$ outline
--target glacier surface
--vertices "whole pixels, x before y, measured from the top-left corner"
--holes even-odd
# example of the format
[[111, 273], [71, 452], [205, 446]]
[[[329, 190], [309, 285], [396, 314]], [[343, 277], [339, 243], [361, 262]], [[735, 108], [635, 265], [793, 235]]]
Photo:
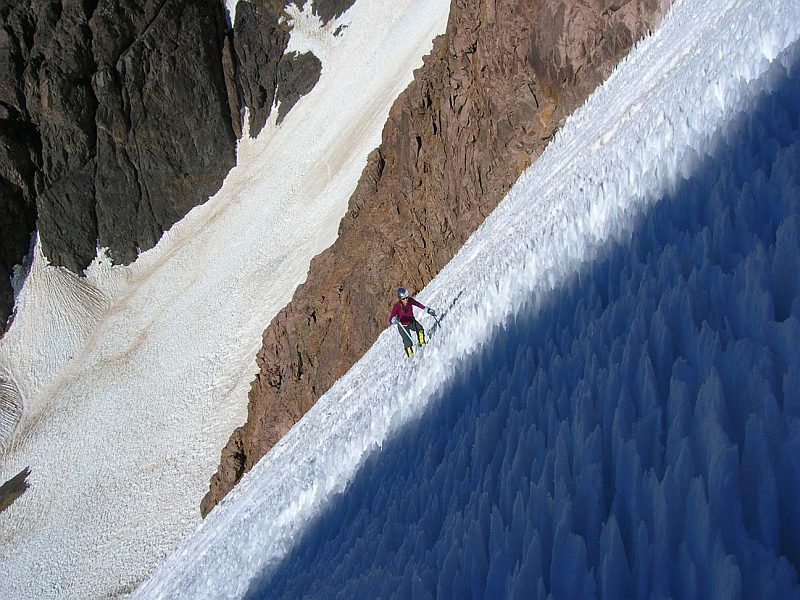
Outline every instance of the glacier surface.
[[757, 0], [678, 1], [657, 32], [639, 44], [611, 77], [568, 122], [544, 154], [419, 298], [442, 312], [442, 326], [425, 350], [406, 362], [394, 331], [388, 331], [244, 479], [138, 592], [139, 597], [310, 597], [799, 598], [800, 546], [800, 272], [800, 5], [792, 0], [773, 2], [768, 11]]

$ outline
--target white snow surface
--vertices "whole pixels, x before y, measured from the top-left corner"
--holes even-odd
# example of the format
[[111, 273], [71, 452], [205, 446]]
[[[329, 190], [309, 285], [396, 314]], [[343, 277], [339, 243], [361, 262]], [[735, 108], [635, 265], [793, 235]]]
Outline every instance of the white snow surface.
[[236, 5], [239, 0], [225, 0], [225, 9], [228, 25], [232, 27], [235, 21], [236, 9]]
[[[31, 488], [0, 516], [0, 598], [104, 597], [132, 591], [199, 524], [199, 504], [230, 432], [245, 420], [248, 386], [257, 371], [254, 359], [265, 327], [305, 278], [310, 260], [334, 241], [339, 223], [370, 152], [378, 143], [390, 106], [409, 82], [447, 20], [449, 1], [362, 0], [320, 32], [315, 21], [296, 9], [290, 51], [312, 47], [323, 63], [317, 86], [298, 102], [279, 127], [275, 125], [276, 110], [259, 137], [239, 142], [236, 165], [218, 193], [169, 230], [157, 245], [128, 267], [112, 266], [102, 250], [83, 278], [47, 264], [37, 246], [31, 272], [19, 293], [15, 323], [0, 343], [0, 442], [0, 483], [29, 465]], [[343, 34], [332, 37], [332, 26], [348, 25]], [[17, 417], [21, 418], [11, 438], [7, 436]]]
[[405, 363], [395, 331], [386, 331], [365, 355], [255, 467], [136, 594], [144, 598], [231, 598], [243, 596], [257, 577], [266, 578], [294, 546], [307, 525], [348, 482], [370, 452], [381, 447], [388, 437], [419, 415], [464, 360], [477, 353], [502, 323], [509, 321], [522, 306], [540, 303], [612, 240], [625, 240], [641, 213], [695, 171], [699, 157], [710, 154], [718, 137], [731, 129], [737, 115], [773, 84], [768, 73], [772, 61], [787, 61], [800, 40], [800, 4], [793, 0], [777, 0], [766, 11], [761, 0], [697, 0], [677, 2], [654, 34], [637, 45], [611, 77], [567, 123], [540, 159], [526, 171], [502, 202], [456, 256], [418, 297], [443, 313], [443, 328], [421, 354]]

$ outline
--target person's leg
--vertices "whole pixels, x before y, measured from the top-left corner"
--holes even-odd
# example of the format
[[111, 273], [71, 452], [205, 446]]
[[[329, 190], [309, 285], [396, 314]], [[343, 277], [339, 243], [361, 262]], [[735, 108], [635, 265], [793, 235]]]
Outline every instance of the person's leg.
[[410, 331], [406, 328], [404, 328], [401, 324], [397, 324], [398, 330], [403, 340], [404, 348], [407, 356], [411, 356], [413, 353], [413, 340], [410, 336]]
[[419, 322], [415, 320], [409, 329], [412, 330], [416, 333], [419, 345], [421, 346], [426, 343], [425, 334], [425, 330]]

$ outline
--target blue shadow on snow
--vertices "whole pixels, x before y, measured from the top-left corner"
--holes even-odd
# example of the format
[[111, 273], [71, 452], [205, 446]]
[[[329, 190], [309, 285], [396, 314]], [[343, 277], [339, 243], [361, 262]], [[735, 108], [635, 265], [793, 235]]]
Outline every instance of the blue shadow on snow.
[[800, 133], [800, 79], [796, 64], [750, 114], [741, 115], [732, 134], [721, 137], [714, 157], [703, 159], [696, 173], [642, 216], [630, 241], [614, 245], [537, 310], [523, 308], [513, 322], [497, 330], [480, 352], [460, 365], [446, 389], [424, 414], [370, 457], [347, 488], [312, 522], [277, 571], [254, 582], [249, 598], [800, 598], [797, 575], [800, 567]]

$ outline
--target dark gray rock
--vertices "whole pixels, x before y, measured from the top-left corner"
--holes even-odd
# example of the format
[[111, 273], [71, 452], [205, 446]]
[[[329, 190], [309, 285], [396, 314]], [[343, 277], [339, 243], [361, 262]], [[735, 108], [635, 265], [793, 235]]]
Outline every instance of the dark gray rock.
[[223, 50], [226, 27], [221, 3], [216, 0], [197, 2], [170, 0], [155, 6], [132, 0], [123, 3], [104, 0], [96, 9], [90, 23], [97, 69], [91, 81], [97, 100], [97, 168], [95, 186], [99, 246], [108, 246], [114, 262], [129, 262], [154, 245], [163, 233], [195, 206], [217, 191], [233, 164], [235, 139], [223, 63]]
[[[20, 263], [29, 251], [31, 239], [31, 232], [35, 226], [35, 205], [27, 199], [22, 189], [13, 183], [5, 176], [0, 176], [0, 337], [4, 332], [5, 326], [11, 315], [13, 304], [13, 291], [11, 285], [11, 278], [14, 266]], [[0, 154], [9, 148], [3, 139], [0, 143]]]
[[[238, 2], [234, 27], [234, 43], [239, 69], [243, 102], [249, 109], [250, 115], [249, 129], [250, 135], [254, 137], [261, 131], [271, 112], [275, 99], [279, 64], [288, 45], [289, 37], [289, 29], [283, 11], [285, 3], [281, 2], [277, 8], [274, 3], [263, 0], [255, 0], [251, 2]], [[283, 16], [284, 22], [278, 23]]]
[[89, 161], [86, 165], [53, 183], [37, 199], [40, 240], [43, 252], [52, 264], [66, 267], [75, 272], [81, 272], [95, 256], [97, 239], [97, 223], [94, 187], [94, 161]]
[[309, 52], [302, 54], [292, 53], [284, 55], [279, 65], [277, 79], [277, 98], [280, 102], [277, 119], [278, 124], [282, 122], [284, 118], [300, 98], [310, 92], [319, 80], [321, 73], [322, 64], [316, 56]]
[[233, 31], [229, 30], [225, 37], [223, 47], [223, 69], [224, 75], [232, 128], [237, 139], [242, 137], [242, 107], [241, 88], [239, 82], [240, 78], [238, 64], [235, 53], [233, 38]]
[[11, 506], [23, 493], [29, 489], [30, 485], [27, 479], [31, 472], [29, 467], [26, 467], [15, 476], [1, 485], [0, 486], [0, 512], [2, 512]]
[[0, 336], [10, 316], [13, 304], [13, 292], [10, 279], [14, 265], [20, 263], [29, 251], [31, 236], [36, 221], [35, 190], [42, 181], [39, 160], [41, 153], [40, 137], [36, 128], [28, 119], [24, 87], [24, 73], [29, 54], [33, 30], [29, 13], [22, 10], [14, 12], [9, 2], [0, 2], [0, 73], [4, 74], [0, 79]]
[[[279, 119], [317, 82], [322, 68], [318, 59], [309, 54], [284, 56], [290, 33], [284, 0], [257, 0], [239, 3], [234, 31], [228, 30], [221, 0], [40, 0], [36, 2], [0, 1], [0, 161], [0, 318], [4, 323], [11, 309], [10, 271], [27, 255], [33, 230], [38, 226], [43, 252], [52, 263], [80, 272], [95, 258], [97, 247], [107, 247], [114, 262], [126, 264], [157, 243], [162, 233], [217, 190], [235, 161], [235, 141], [242, 134], [241, 112], [244, 105], [250, 108], [250, 133], [255, 136], [263, 127], [277, 98], [281, 104]], [[327, 20], [353, 4], [351, 0], [318, 3], [317, 12]]]
[[4, 267], [0, 265], [0, 277], [2, 280], [0, 283], [0, 319], [3, 319], [0, 323], [0, 335], [4, 335], [6, 328], [6, 324], [10, 318], [14, 300], [13, 295], [13, 289], [11, 285], [11, 278], [12, 274]]
[[355, 3], [355, 0], [315, 0], [313, 7], [314, 13], [319, 16], [323, 24], [325, 24], [334, 19], [339, 17]]
[[[37, 219], [43, 251], [51, 262], [79, 272], [93, 260], [98, 246], [107, 246], [115, 263], [130, 263], [140, 251], [153, 247], [163, 233], [192, 208], [216, 192], [235, 161], [234, 122], [238, 122], [238, 98], [229, 91], [236, 72], [225, 74], [223, 51], [226, 29], [223, 3], [218, 0], [109, 0], [74, 2], [47, 0], [35, 3], [16, 3], [0, 1], [0, 68], [8, 75], [0, 78], [0, 194], [1, 267], [7, 272], [28, 252], [30, 236]], [[9, 312], [7, 277], [0, 286], [0, 318]]]
[[[321, 73], [321, 61], [311, 53], [285, 53], [290, 37], [290, 28], [287, 22], [288, 16], [284, 9], [291, 1], [254, 0], [250, 2], [238, 2], [234, 30], [234, 43], [238, 63], [243, 102], [250, 110], [250, 135], [254, 137], [261, 131], [270, 115], [276, 99], [281, 103], [276, 121], [280, 123], [299, 99], [310, 91], [318, 81]], [[305, 3], [301, 2], [297, 5], [302, 8]]]

